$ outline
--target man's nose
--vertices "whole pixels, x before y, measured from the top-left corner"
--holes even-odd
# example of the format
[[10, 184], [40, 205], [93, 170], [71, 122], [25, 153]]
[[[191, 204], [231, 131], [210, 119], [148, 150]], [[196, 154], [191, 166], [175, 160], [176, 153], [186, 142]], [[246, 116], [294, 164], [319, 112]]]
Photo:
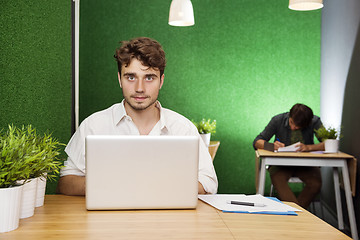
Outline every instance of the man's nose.
[[135, 91], [138, 92], [143, 92], [144, 91], [143, 87], [144, 87], [143, 79], [142, 81], [141, 79], [137, 81], [136, 87]]

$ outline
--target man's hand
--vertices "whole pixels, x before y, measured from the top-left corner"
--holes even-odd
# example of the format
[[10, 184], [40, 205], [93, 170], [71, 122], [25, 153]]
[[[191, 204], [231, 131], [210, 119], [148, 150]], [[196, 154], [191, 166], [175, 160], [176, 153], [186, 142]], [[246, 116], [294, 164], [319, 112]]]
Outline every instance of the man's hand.
[[304, 152], [308, 152], [313, 150], [311, 148], [310, 145], [306, 145], [302, 143], [297, 144], [295, 147], [298, 147], [297, 151]]
[[281, 147], [285, 147], [285, 144], [280, 142], [281, 141], [275, 141], [274, 144], [274, 150], [277, 150]]

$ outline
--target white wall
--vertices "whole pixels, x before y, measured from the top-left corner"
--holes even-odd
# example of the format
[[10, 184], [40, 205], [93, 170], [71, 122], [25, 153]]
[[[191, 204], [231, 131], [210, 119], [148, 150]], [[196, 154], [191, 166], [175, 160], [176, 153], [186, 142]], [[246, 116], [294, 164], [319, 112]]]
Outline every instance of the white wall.
[[360, 0], [324, 0], [324, 7], [322, 11], [322, 29], [321, 52], [321, 90], [320, 99], [321, 119], [326, 127], [331, 126], [337, 128], [341, 127], [341, 121], [345, 86], [350, 62], [352, 55], [360, 18]]
[[[360, 80], [360, 74], [358, 70], [360, 67], [356, 66], [360, 53], [354, 50], [355, 43], [359, 49], [360, 40], [358, 36], [360, 17], [360, 0], [324, 0], [324, 7], [322, 11], [322, 29], [321, 52], [321, 86], [320, 105], [321, 119], [326, 127], [331, 126], [337, 128], [341, 126], [343, 129], [344, 138], [341, 139], [340, 150], [344, 151], [357, 157], [355, 149], [359, 149], [358, 145], [354, 146], [356, 143], [355, 139], [359, 139], [360, 129], [358, 126], [359, 121], [360, 109], [357, 105], [359, 103], [358, 93], [352, 91], [360, 91], [352, 88], [354, 88]], [[322, 193], [322, 198], [331, 209], [333, 213], [336, 213], [332, 171], [326, 168], [322, 168], [322, 176], [323, 182]], [[358, 228], [360, 227], [360, 204], [357, 200], [359, 196], [354, 199], [354, 204]]]

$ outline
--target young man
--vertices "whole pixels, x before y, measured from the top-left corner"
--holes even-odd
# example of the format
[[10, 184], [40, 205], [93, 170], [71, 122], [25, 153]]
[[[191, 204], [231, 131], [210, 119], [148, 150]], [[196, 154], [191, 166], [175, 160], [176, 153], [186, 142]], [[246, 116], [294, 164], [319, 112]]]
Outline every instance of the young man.
[[[318, 137], [319, 143], [315, 145], [313, 139], [316, 130], [322, 126], [322, 123], [319, 117], [313, 115], [313, 111], [308, 106], [301, 104], [295, 104], [289, 112], [284, 113], [274, 116], [265, 128], [255, 139], [252, 146], [256, 149], [264, 149], [273, 150], [299, 142], [298, 147], [298, 151], [313, 151], [324, 150], [324, 145]], [[321, 191], [321, 175], [319, 167], [298, 167], [276, 166], [271, 166], [269, 170], [273, 186], [274, 186], [278, 193], [280, 200], [294, 202], [305, 208], [307, 208], [314, 198]], [[301, 192], [297, 198], [288, 185], [288, 181], [290, 178], [295, 176], [299, 178], [304, 182], [305, 186], [302, 192]], [[276, 140], [272, 143], [267, 142], [275, 135]]]
[[[85, 137], [88, 135], [198, 135], [197, 130], [193, 123], [181, 115], [170, 110], [162, 107], [157, 99], [160, 90], [164, 82], [164, 71], [166, 63], [165, 54], [160, 44], [156, 41], [152, 39], [143, 37], [121, 42], [122, 46], [116, 50], [115, 57], [118, 64], [118, 77], [121, 90], [122, 89], [124, 100], [120, 103], [115, 104], [109, 108], [93, 114], [84, 120], [70, 140], [65, 150], [68, 156], [65, 166], [61, 171], [57, 191], [67, 195], [85, 195]], [[199, 161], [199, 177], [198, 190], [199, 194], [210, 193], [216, 193], [218, 184], [216, 174], [208, 151], [204, 143], [200, 140]]]

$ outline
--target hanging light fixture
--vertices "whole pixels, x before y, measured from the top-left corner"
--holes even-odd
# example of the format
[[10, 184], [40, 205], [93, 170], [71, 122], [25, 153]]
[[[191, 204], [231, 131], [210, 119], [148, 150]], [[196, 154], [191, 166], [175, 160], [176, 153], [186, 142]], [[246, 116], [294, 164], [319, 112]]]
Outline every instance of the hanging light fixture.
[[319, 9], [323, 7], [323, 0], [290, 0], [289, 3], [289, 9], [301, 11], [306, 11]]
[[170, 8], [169, 17], [169, 25], [176, 26], [191, 26], [195, 24], [194, 19], [193, 7], [191, 1], [189, 0], [172, 0]]

